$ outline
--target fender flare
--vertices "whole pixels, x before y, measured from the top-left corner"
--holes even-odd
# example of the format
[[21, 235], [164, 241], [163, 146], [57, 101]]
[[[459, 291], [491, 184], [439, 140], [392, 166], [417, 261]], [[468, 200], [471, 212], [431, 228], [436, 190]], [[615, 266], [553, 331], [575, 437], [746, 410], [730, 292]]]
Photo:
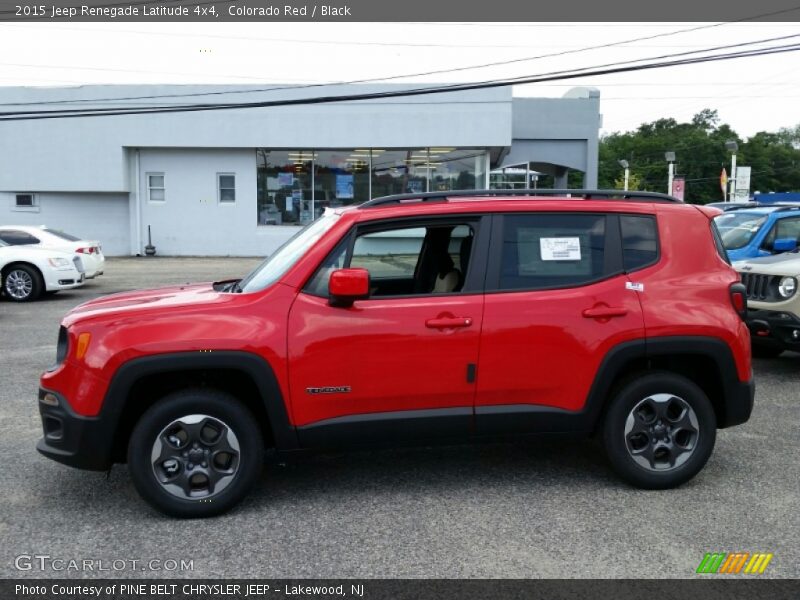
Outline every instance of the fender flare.
[[119, 428], [121, 419], [130, 390], [137, 381], [146, 376], [174, 371], [208, 370], [221, 369], [241, 371], [251, 378], [259, 392], [260, 399], [267, 415], [277, 449], [294, 449], [298, 447], [296, 429], [290, 423], [284, 400], [273, 369], [267, 360], [251, 352], [239, 351], [214, 351], [212, 352], [189, 352], [158, 354], [132, 359], [121, 366], [113, 376], [104, 398], [103, 404], [98, 418], [104, 422], [113, 437]]

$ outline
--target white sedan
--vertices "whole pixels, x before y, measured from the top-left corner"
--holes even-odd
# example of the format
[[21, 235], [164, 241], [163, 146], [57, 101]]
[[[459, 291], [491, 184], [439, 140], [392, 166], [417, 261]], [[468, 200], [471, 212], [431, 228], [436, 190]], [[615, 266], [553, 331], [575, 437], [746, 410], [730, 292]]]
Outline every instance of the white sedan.
[[85, 277], [80, 256], [49, 249], [29, 246], [11, 246], [0, 240], [0, 275], [2, 279], [2, 290], [9, 299], [19, 302], [29, 301], [38, 298], [42, 293], [75, 288], [84, 285]]
[[81, 255], [86, 278], [91, 279], [104, 273], [105, 260], [100, 243], [96, 241], [85, 240], [67, 233], [44, 226], [40, 227], [26, 226], [0, 226], [0, 240], [12, 246], [21, 245], [29, 245], [56, 250], [70, 254], [76, 253]]

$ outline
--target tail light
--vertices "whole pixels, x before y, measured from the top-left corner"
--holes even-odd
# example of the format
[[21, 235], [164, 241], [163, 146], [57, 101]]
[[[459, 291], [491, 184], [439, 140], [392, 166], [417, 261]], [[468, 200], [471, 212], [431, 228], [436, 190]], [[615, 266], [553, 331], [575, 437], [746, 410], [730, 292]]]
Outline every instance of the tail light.
[[93, 247], [86, 247], [84, 248], [77, 248], [75, 252], [83, 254], [94, 254], [97, 248]]
[[747, 310], [746, 287], [740, 282], [731, 285], [729, 289], [730, 293], [731, 303], [736, 311], [743, 320], [747, 317]]

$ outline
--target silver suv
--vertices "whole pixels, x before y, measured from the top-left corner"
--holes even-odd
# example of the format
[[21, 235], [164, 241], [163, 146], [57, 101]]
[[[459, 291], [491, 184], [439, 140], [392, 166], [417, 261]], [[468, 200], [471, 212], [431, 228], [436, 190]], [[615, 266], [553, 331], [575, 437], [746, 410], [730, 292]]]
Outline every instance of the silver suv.
[[796, 252], [735, 262], [733, 266], [740, 274], [746, 289], [748, 310], [747, 323], [750, 329], [754, 355], [762, 357], [776, 357], [785, 350], [800, 351], [800, 294], [798, 294], [798, 282], [800, 278], [800, 254]]

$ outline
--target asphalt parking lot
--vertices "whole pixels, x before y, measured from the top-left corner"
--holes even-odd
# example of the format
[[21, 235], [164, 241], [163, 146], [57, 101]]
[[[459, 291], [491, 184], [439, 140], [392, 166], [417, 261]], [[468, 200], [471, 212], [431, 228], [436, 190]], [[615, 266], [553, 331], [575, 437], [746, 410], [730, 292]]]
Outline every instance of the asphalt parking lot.
[[[58, 322], [70, 308], [91, 298], [116, 291], [242, 275], [259, 261], [255, 259], [109, 259], [104, 275], [80, 289], [24, 305], [0, 301], [0, 422], [0, 528], [2, 577], [48, 576], [337, 577], [473, 578], [608, 577], [641, 578], [692, 577], [705, 552], [771, 552], [775, 555], [764, 577], [800, 577], [800, 475], [798, 417], [800, 402], [800, 355], [788, 353], [777, 359], [755, 361], [758, 390], [754, 415], [746, 425], [719, 432], [715, 451], [704, 471], [681, 489], [657, 492], [632, 489], [613, 475], [597, 445], [591, 442], [547, 441], [456, 447], [365, 451], [316, 455], [289, 465], [269, 464], [256, 490], [233, 512], [211, 520], [181, 521], [160, 516], [139, 500], [124, 466], [116, 466], [109, 474], [77, 471], [41, 457], [33, 448], [41, 433], [36, 398], [38, 376], [54, 359]], [[108, 572], [20, 571], [15, 568], [16, 556], [37, 554], [65, 560], [144, 561], [192, 560], [193, 570], [141, 572], [139, 568]]]

